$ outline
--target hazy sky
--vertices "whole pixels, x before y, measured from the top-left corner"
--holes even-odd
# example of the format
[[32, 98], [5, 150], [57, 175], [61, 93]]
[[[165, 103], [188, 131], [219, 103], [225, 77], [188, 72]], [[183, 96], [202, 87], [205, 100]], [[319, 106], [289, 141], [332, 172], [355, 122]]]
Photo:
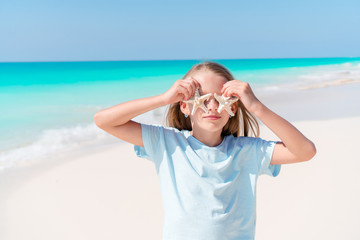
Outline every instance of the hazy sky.
[[180, 1], [104, 0], [0, 0], [0, 61], [49, 61], [126, 60], [175, 59], [209, 59], [242, 58], [325, 57], [360, 57], [360, 0], [317, 0], [219, 1], [208, 0], [204, 1], [184, 0]]

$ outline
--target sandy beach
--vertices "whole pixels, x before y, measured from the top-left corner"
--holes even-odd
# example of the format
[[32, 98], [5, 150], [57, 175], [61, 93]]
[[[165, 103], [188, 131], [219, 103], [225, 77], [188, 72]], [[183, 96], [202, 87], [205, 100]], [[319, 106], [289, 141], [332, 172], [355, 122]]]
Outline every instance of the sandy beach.
[[[60, 155], [41, 163], [19, 168], [9, 169], [0, 173], [0, 240], [21, 240], [25, 239], [44, 240], [58, 240], [139, 239], [160, 240], [162, 235], [163, 213], [159, 185], [155, 169], [153, 163], [145, 159], [138, 158], [133, 151], [133, 146], [119, 140], [118, 144]], [[360, 129], [360, 82], [339, 85], [332, 85], [276, 94], [269, 93], [259, 96], [260, 100], [276, 113], [288, 120], [314, 142], [317, 148], [317, 155], [308, 162], [283, 165], [278, 177], [261, 176], [258, 181], [257, 190], [257, 217], [256, 240], [271, 239], [281, 240], [326, 239], [330, 240], [347, 239], [360, 239], [360, 231], [358, 227], [360, 220], [360, 175], [357, 171], [360, 167], [360, 157], [356, 154], [359, 143]], [[261, 137], [270, 140], [278, 140], [266, 127], [261, 126]]]

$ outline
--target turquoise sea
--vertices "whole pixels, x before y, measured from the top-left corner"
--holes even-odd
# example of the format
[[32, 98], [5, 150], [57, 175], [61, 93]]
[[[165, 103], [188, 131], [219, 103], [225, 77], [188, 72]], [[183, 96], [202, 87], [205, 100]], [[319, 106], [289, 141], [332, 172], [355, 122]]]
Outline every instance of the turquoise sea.
[[[63, 62], [0, 63], [0, 170], [14, 166], [33, 159], [45, 159], [59, 152], [63, 152], [88, 144], [109, 144], [109, 136], [95, 127], [93, 117], [97, 111], [129, 100], [161, 94], [171, 87], [174, 82], [182, 77], [193, 65], [203, 61], [197, 60], [158, 60], [154, 61]], [[296, 87], [344, 79], [360, 79], [360, 58], [303, 58], [301, 59], [251, 59], [211, 60], [222, 64], [228, 68], [237, 79], [249, 82], [257, 92], [277, 92], [287, 88], [295, 91]]]

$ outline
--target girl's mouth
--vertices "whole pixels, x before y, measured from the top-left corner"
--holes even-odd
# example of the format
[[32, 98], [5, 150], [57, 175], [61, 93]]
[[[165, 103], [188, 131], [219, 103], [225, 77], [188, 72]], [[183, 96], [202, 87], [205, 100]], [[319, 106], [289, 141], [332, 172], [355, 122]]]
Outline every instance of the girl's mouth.
[[216, 120], [222, 118], [219, 116], [214, 115], [211, 115], [203, 117], [210, 120]]

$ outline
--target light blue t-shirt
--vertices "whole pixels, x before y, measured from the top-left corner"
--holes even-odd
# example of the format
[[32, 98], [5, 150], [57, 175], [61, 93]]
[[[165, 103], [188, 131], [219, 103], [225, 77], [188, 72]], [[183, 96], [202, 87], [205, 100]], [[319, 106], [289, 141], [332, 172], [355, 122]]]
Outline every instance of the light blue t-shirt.
[[145, 158], [154, 162], [159, 180], [164, 213], [163, 240], [254, 240], [256, 220], [256, 183], [259, 175], [265, 174], [276, 177], [279, 173], [282, 165], [271, 165], [270, 163], [274, 147], [277, 142], [261, 140], [261, 138], [225, 136], [221, 144], [215, 147], [209, 147], [190, 135], [190, 131], [156, 125], [141, 124], [142, 130], [142, 136], [144, 147], [134, 145], [134, 149], [138, 157]]

